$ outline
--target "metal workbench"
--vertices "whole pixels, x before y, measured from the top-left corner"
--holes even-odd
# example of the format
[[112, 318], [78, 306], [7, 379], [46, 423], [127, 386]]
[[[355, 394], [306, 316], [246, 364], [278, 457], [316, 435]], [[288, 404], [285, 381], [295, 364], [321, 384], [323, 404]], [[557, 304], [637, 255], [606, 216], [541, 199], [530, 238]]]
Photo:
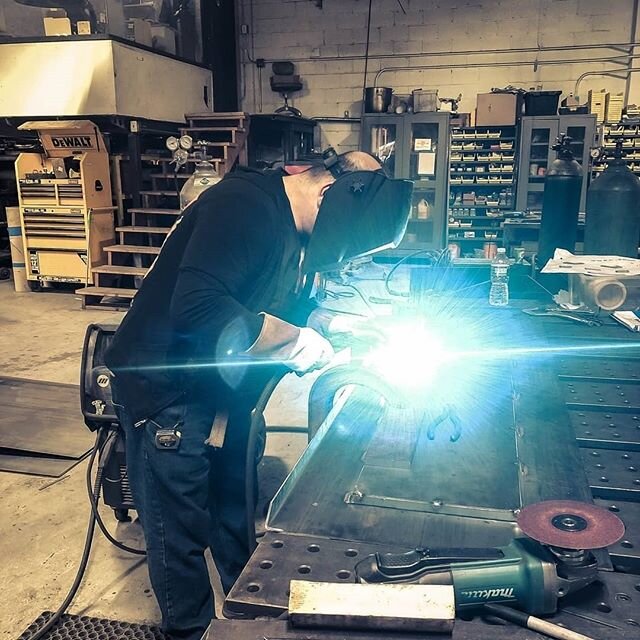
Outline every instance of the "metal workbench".
[[[626, 526], [626, 537], [598, 556], [601, 580], [566, 600], [552, 620], [596, 638], [619, 639], [640, 638], [640, 421], [640, 338], [607, 319], [603, 327], [577, 326], [560, 319], [524, 318], [519, 310], [527, 303], [518, 303], [494, 316], [493, 333], [505, 332], [503, 346], [514, 349], [514, 355], [476, 382], [473, 394], [457, 408], [464, 430], [459, 442], [451, 443], [446, 427], [431, 441], [405, 416], [389, 411], [380, 422], [365, 388], [342, 395], [272, 503], [266, 534], [225, 602], [226, 615], [240, 618], [277, 617], [287, 610], [289, 579], [343, 582], [353, 581], [355, 562], [374, 551], [402, 551], [419, 546], [494, 547], [507, 544], [517, 532], [514, 511], [529, 504], [550, 499], [592, 500], [620, 515]], [[346, 634], [292, 631], [285, 621], [253, 623], [213, 623], [210, 638], [341, 638]], [[487, 624], [478, 616], [470, 621], [457, 621], [453, 638], [538, 638], [532, 631]], [[351, 632], [347, 637], [357, 640], [376, 636]], [[527, 351], [518, 354], [517, 346], [526, 343]]]

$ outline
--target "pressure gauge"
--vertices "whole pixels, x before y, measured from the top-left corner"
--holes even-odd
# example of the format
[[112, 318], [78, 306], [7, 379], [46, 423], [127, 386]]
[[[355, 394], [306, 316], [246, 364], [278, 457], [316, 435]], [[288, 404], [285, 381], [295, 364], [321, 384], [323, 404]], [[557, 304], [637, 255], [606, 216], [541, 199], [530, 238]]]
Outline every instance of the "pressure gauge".
[[193, 147], [193, 140], [191, 136], [187, 135], [184, 135], [180, 137], [179, 144], [181, 148], [188, 151], [189, 150]]
[[171, 137], [168, 137], [165, 144], [166, 144], [167, 149], [173, 152], [177, 150], [179, 147], [179, 143], [178, 139], [174, 136], [169, 136]]
[[186, 150], [182, 149], [178, 149], [174, 152], [173, 157], [175, 162], [179, 165], [185, 164], [187, 162], [188, 158], [188, 153]]

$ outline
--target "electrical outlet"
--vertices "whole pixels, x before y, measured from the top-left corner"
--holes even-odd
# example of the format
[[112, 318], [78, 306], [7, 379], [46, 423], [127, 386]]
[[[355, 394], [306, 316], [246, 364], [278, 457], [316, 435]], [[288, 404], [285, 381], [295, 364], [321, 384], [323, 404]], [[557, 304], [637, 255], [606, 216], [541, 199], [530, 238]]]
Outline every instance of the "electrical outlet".
[[240, 29], [241, 34], [244, 35], [248, 35], [249, 33], [249, 25], [247, 24], [241, 24]]

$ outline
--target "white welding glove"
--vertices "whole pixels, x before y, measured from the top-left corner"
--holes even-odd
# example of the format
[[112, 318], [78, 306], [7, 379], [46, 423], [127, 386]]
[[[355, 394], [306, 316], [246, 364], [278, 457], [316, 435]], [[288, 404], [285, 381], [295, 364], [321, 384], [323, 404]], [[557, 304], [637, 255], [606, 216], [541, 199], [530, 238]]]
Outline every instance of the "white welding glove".
[[334, 356], [334, 352], [330, 343], [316, 331], [310, 328], [300, 328], [272, 315], [263, 313], [263, 325], [260, 334], [254, 343], [245, 353], [249, 356], [270, 359], [284, 364], [294, 371], [301, 374], [324, 367]]
[[313, 370], [322, 368], [326, 365], [334, 358], [335, 354], [332, 346], [330, 342], [313, 329], [306, 327], [300, 329], [299, 336], [288, 359], [287, 365], [294, 371], [301, 373], [306, 373]]

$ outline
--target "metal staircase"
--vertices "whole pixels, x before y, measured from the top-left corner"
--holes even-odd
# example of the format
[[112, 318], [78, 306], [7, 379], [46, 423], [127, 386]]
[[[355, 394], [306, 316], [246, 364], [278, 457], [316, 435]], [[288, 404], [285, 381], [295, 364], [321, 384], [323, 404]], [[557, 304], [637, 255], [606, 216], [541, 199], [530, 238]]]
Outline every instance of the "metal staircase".
[[[107, 257], [107, 264], [91, 268], [95, 284], [76, 291], [82, 298], [82, 308], [127, 309], [148, 270], [159, 253], [163, 242], [179, 215], [179, 190], [191, 175], [199, 159], [194, 157], [187, 160], [185, 172], [176, 175], [172, 169], [170, 156], [144, 154], [142, 158], [149, 189], [139, 191], [143, 207], [129, 208], [127, 212], [130, 224], [116, 227], [118, 244], [104, 247]], [[249, 128], [249, 116], [245, 113], [207, 113], [187, 114], [187, 126], [180, 129], [180, 134], [192, 136], [195, 145], [206, 147], [207, 159], [213, 165], [222, 177], [238, 163], [247, 164], [247, 140]]]

